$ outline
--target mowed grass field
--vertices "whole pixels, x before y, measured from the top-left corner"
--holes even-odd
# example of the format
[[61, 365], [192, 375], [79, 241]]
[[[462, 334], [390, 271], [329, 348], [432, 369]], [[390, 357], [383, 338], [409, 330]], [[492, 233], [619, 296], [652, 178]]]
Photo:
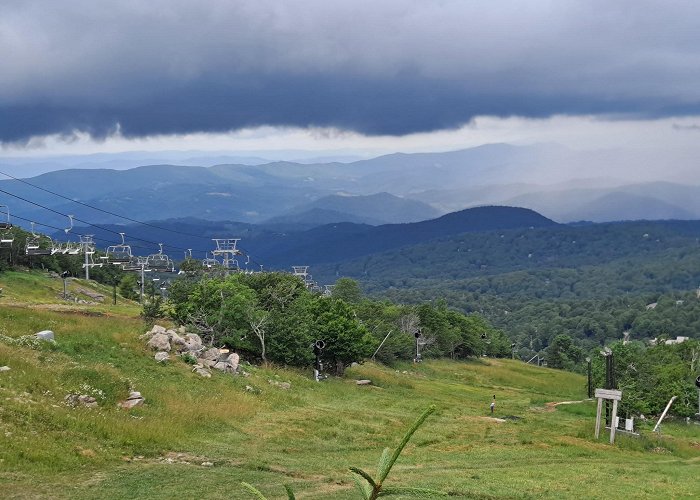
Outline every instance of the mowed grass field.
[[[604, 435], [598, 442], [593, 439], [595, 403], [589, 401], [552, 407], [546, 403], [582, 400], [586, 393], [585, 377], [510, 360], [484, 359], [462, 362], [436, 360], [390, 367], [368, 363], [347, 370], [346, 376], [315, 383], [308, 372], [243, 365], [249, 377], [218, 374], [203, 380], [178, 358], [159, 366], [138, 337], [146, 330], [134, 303], [87, 305], [61, 304], [62, 281], [30, 273], [0, 274], [0, 334], [14, 338], [48, 328], [56, 333], [56, 345], [33, 349], [0, 342], [0, 365], [12, 368], [0, 374], [0, 498], [254, 498], [239, 485], [249, 481], [270, 498], [286, 498], [283, 484], [290, 484], [303, 499], [358, 498], [347, 467], [354, 466], [373, 472], [383, 447], [394, 447], [415, 418], [431, 403], [439, 408], [416, 433], [389, 476], [387, 485], [435, 488], [458, 498], [698, 498], [700, 492], [700, 426], [678, 422], [664, 423], [660, 437], [651, 433], [652, 424], [643, 425], [640, 439], [620, 435], [613, 447]], [[67, 393], [93, 393], [101, 404], [98, 408], [69, 408], [63, 401]], [[131, 390], [139, 390], [147, 400], [145, 406], [124, 412], [115, 406]], [[489, 403], [496, 394], [496, 419], [490, 418]], [[373, 386], [356, 386], [358, 378], [371, 378]], [[270, 382], [291, 382], [291, 389], [283, 389]]]

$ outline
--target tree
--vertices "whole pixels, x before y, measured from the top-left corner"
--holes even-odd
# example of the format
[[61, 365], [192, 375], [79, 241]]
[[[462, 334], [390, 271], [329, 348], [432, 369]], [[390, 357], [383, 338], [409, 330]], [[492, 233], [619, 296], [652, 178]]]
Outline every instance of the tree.
[[332, 298], [313, 298], [310, 307], [314, 321], [312, 326], [316, 338], [325, 341], [326, 346], [324, 354], [334, 367], [337, 375], [342, 375], [346, 366], [353, 362], [360, 361], [370, 355], [377, 343], [364, 326], [355, 318], [352, 310], [344, 301]]
[[352, 304], [360, 302], [362, 298], [362, 292], [359, 283], [354, 279], [344, 277], [337, 280], [332, 291], [332, 298], [341, 299], [347, 303]]
[[547, 365], [552, 368], [573, 369], [576, 364], [580, 363], [583, 357], [583, 351], [574, 341], [571, 337], [565, 334], [560, 334], [555, 337], [547, 349]]

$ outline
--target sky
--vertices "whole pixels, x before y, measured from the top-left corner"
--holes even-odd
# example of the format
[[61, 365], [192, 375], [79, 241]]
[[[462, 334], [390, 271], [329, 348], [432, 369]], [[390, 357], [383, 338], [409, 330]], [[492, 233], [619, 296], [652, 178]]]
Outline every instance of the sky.
[[554, 142], [574, 148], [624, 148], [696, 151], [700, 129], [700, 2], [566, 0], [440, 1], [306, 1], [158, 0], [142, 1], [32, 0], [13, 2], [0, 0], [0, 157], [182, 149], [238, 152], [293, 149], [371, 155], [394, 151], [439, 151], [501, 141], [519, 144]]

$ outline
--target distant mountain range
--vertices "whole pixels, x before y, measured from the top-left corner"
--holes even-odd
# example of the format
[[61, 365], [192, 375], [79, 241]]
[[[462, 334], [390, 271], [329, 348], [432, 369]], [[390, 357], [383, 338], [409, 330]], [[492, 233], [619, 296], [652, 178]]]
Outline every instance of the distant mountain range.
[[[91, 168], [58, 170], [22, 181], [9, 179], [0, 181], [0, 204], [7, 204], [18, 218], [17, 223], [27, 225], [26, 219], [62, 228], [67, 224], [67, 217], [55, 213], [72, 214], [86, 221], [99, 224], [122, 224], [128, 221], [71, 201], [76, 200], [103, 210], [140, 220], [158, 220], [192, 218], [214, 221], [225, 220], [253, 224], [266, 223], [281, 230], [309, 229], [322, 224], [346, 222], [374, 225], [414, 222], [476, 206], [503, 205], [529, 208], [559, 222], [586, 220], [595, 222], [634, 219], [700, 219], [700, 187], [689, 182], [677, 183], [671, 178], [651, 182], [651, 173], [639, 174], [633, 184], [609, 178], [616, 162], [643, 162], [644, 158], [630, 158], [618, 152], [578, 152], [554, 145], [513, 146], [506, 144], [492, 144], [469, 149], [440, 153], [393, 154], [351, 162], [304, 163], [284, 161], [267, 162], [262, 158], [196, 154], [177, 161], [190, 160], [201, 165], [151, 165], [123, 170], [92, 168], [112, 161], [120, 168], [136, 160], [125, 154], [110, 160], [109, 155], [62, 159], [58, 166], [73, 164]], [[160, 157], [167, 159], [173, 156], [165, 151]], [[232, 159], [242, 163], [228, 163]]]
[[[91, 227], [75, 227], [75, 233], [92, 233], [102, 246], [120, 240], [114, 232], [125, 232], [127, 242], [133, 246], [134, 253], [143, 254], [154, 253], [158, 248], [142, 241], [164, 242], [166, 252], [170, 251], [173, 257], [179, 260], [182, 254], [173, 252], [172, 247], [192, 248], [197, 258], [204, 258], [204, 252], [213, 249], [212, 238], [241, 238], [240, 247], [259, 264], [278, 269], [287, 269], [293, 265], [312, 265], [328, 262], [339, 262], [396, 248], [423, 243], [439, 238], [473, 232], [504, 229], [551, 227], [557, 224], [529, 209], [509, 207], [479, 207], [445, 215], [435, 219], [413, 223], [372, 226], [364, 224], [342, 223], [323, 225], [312, 229], [284, 232], [273, 226], [209, 221], [190, 219], [159, 221], [152, 223], [165, 230], [143, 225], [103, 225], [99, 228]], [[56, 233], [55, 238], [64, 239], [63, 233]]]

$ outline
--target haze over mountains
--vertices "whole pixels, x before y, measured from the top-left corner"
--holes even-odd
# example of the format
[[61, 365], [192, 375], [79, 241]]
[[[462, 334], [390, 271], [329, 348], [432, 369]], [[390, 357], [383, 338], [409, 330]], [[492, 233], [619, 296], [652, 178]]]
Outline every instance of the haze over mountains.
[[[161, 220], [186, 217], [212, 221], [223, 220], [255, 224], [267, 223], [281, 229], [305, 229], [334, 222], [350, 222], [376, 225], [426, 220], [465, 208], [486, 205], [503, 205], [530, 208], [557, 222], [700, 218], [700, 186], [694, 184], [696, 175], [683, 168], [666, 169], [653, 162], [657, 160], [619, 152], [576, 151], [552, 144], [525, 146], [491, 144], [469, 149], [439, 153], [394, 154], [350, 162], [303, 163], [286, 161], [267, 162], [259, 157], [235, 158], [225, 155], [150, 154], [150, 158], [199, 162], [195, 165], [147, 165], [124, 170], [103, 168], [73, 168], [48, 172], [26, 180], [35, 186], [11, 179], [0, 181], [2, 204], [10, 205], [13, 215], [62, 228], [68, 220], [36, 204], [95, 223], [127, 223], [122, 219], [70, 201], [74, 200], [138, 220]], [[88, 166], [112, 165], [119, 168], [150, 159], [139, 153], [115, 155], [94, 155], [84, 158], [62, 158], [63, 165]], [[687, 165], [687, 160], [680, 151], [677, 166]], [[241, 163], [217, 163], [234, 159]], [[61, 194], [63, 198], [33, 186]], [[4, 160], [2, 169], [9, 169]]]

